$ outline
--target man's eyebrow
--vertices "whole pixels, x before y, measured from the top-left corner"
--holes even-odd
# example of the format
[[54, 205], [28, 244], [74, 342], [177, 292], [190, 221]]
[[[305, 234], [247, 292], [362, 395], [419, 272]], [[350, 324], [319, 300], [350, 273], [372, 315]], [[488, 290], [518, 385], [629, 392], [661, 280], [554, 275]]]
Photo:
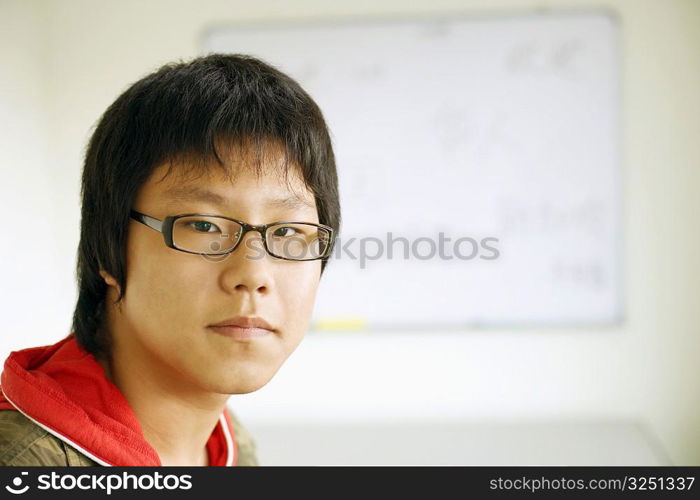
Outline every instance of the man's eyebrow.
[[[166, 196], [175, 201], [190, 201], [192, 200], [210, 202], [222, 206], [226, 204], [227, 198], [213, 191], [195, 186], [176, 186], [165, 191]], [[267, 199], [264, 204], [270, 208], [285, 209], [297, 209], [310, 208], [315, 209], [315, 206], [309, 201], [294, 195], [284, 197]]]
[[265, 204], [270, 207], [274, 208], [289, 209], [299, 209], [308, 208], [315, 209], [314, 205], [310, 202], [306, 200], [296, 196], [291, 196], [287, 197], [268, 199]]
[[193, 200], [210, 202], [221, 205], [225, 204], [226, 198], [210, 190], [194, 186], [178, 186], [167, 189], [164, 194], [171, 199], [177, 201], [189, 201]]

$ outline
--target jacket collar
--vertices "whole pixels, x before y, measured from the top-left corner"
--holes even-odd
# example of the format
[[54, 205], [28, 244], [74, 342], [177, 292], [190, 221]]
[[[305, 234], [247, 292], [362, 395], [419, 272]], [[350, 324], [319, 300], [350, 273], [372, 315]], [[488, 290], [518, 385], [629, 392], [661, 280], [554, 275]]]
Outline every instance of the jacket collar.
[[[36, 424], [101, 465], [110, 466], [162, 466], [160, 459], [154, 448], [145, 440], [139, 421], [120, 389], [106, 378], [102, 367], [91, 354], [83, 350], [72, 334], [53, 345], [30, 348], [12, 352], [5, 362], [0, 379], [0, 410], [18, 410]], [[232, 420], [225, 408], [207, 443], [210, 465], [235, 466], [237, 452]]]

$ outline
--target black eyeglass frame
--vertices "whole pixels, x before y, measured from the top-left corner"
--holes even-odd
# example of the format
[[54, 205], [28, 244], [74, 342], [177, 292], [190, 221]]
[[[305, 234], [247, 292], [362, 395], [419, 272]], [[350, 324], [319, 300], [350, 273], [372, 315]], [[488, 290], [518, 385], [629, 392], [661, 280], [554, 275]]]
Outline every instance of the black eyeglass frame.
[[[167, 247], [183, 252], [198, 255], [221, 256], [229, 254], [236, 250], [247, 233], [251, 231], [258, 231], [262, 237], [264, 247], [268, 255], [279, 259], [298, 262], [306, 262], [316, 260], [327, 260], [330, 256], [335, 237], [335, 232], [330, 226], [315, 223], [294, 221], [278, 221], [261, 225], [252, 225], [240, 220], [216, 214], [204, 214], [198, 213], [170, 215], [161, 220], [132, 209], [130, 213], [130, 218], [151, 228], [162, 233]], [[238, 240], [232, 248], [224, 252], [216, 253], [206, 253], [187, 250], [175, 245], [173, 239], [173, 227], [176, 219], [193, 216], [216, 217], [235, 222], [241, 226], [242, 230]], [[268, 228], [280, 224], [304, 224], [319, 227], [329, 232], [328, 243], [324, 254], [312, 259], [296, 259], [279, 256], [270, 252], [267, 243], [266, 233]]]

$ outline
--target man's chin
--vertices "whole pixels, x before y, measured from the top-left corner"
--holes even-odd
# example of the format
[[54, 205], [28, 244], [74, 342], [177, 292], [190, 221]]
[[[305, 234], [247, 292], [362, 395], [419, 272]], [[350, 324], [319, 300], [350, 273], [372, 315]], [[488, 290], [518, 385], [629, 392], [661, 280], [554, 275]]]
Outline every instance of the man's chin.
[[222, 381], [224, 383], [219, 383], [215, 384], [216, 387], [215, 392], [231, 395], [238, 394], [247, 394], [258, 390], [266, 385], [271, 380], [272, 376], [263, 377], [259, 373], [248, 376], [244, 376], [238, 377], [234, 380]]

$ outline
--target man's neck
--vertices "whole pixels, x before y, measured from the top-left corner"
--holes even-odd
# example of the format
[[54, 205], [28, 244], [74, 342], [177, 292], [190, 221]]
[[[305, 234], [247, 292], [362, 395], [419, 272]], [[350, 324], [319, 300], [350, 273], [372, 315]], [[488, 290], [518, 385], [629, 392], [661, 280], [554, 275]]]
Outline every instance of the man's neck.
[[[105, 370], [106, 377], [121, 390], [138, 419], [145, 439], [157, 452], [163, 465], [208, 465], [208, 454], [206, 444], [217, 423], [226, 403], [228, 396], [219, 394], [204, 394], [177, 382], [177, 374], [161, 372], [162, 368], [147, 360], [142, 353], [125, 353], [114, 346], [111, 360], [97, 359]], [[128, 359], [128, 364], [121, 360]]]

